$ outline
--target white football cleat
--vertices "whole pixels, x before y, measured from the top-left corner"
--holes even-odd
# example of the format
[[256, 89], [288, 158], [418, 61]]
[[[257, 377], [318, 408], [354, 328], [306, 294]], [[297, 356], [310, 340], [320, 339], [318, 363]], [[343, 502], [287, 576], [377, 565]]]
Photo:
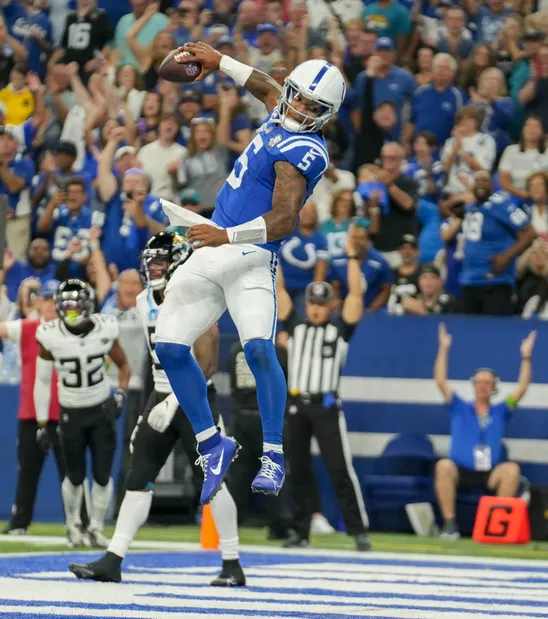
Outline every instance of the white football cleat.
[[320, 513], [317, 513], [312, 516], [311, 527], [311, 533], [322, 535], [332, 534], [336, 532], [324, 515]]
[[72, 525], [66, 525], [65, 529], [67, 540], [67, 544], [69, 548], [80, 547], [84, 545], [82, 532], [78, 526]]
[[96, 548], [108, 548], [110, 541], [104, 534], [101, 530], [97, 529], [88, 529], [88, 533], [90, 541], [92, 546]]

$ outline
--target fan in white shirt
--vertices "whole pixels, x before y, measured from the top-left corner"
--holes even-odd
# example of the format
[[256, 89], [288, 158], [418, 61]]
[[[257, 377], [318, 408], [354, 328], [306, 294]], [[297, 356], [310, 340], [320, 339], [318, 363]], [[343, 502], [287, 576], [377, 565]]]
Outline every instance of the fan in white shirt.
[[491, 136], [479, 132], [480, 119], [478, 111], [472, 106], [465, 106], [457, 112], [452, 137], [447, 140], [444, 146], [441, 159], [448, 178], [445, 189], [448, 194], [453, 194], [468, 191], [473, 185], [475, 171], [484, 170], [491, 172], [496, 156], [496, 142]]
[[344, 190], [354, 190], [356, 186], [356, 180], [354, 174], [349, 171], [339, 169], [331, 162], [324, 175], [315, 188], [310, 198], [310, 202], [315, 205], [319, 223], [326, 221], [331, 218], [331, 208], [334, 195]]
[[150, 192], [157, 197], [178, 203], [178, 194], [176, 188], [176, 178], [180, 163], [187, 155], [187, 149], [174, 141], [179, 132], [179, 124], [177, 118], [173, 115], [166, 115], [160, 119], [158, 131], [158, 139], [142, 147], [138, 154], [138, 159], [144, 172], [150, 177], [151, 183]]
[[548, 150], [546, 150], [542, 122], [537, 118], [531, 117], [524, 123], [519, 143], [508, 146], [504, 151], [499, 166], [499, 178], [501, 186], [505, 191], [522, 199], [529, 199], [529, 193], [527, 189], [528, 179], [532, 173], [548, 171]]

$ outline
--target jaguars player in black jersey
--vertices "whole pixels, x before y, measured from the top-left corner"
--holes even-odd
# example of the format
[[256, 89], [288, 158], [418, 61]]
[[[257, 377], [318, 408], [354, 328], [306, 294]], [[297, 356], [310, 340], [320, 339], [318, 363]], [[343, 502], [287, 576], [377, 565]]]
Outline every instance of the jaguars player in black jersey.
[[[79, 578], [118, 583], [121, 579], [121, 564], [137, 531], [146, 521], [151, 507], [154, 482], [176, 443], [180, 439], [191, 463], [197, 458], [194, 432], [188, 419], [176, 400], [166, 375], [155, 352], [155, 326], [160, 307], [164, 298], [164, 290], [171, 273], [190, 256], [192, 248], [184, 237], [175, 232], [167, 230], [159, 233], [150, 239], [141, 256], [141, 273], [145, 289], [137, 298], [137, 306], [147, 338], [152, 364], [154, 388], [132, 435], [132, 461], [126, 484], [127, 489], [120, 509], [115, 531], [107, 551], [99, 560], [86, 564], [70, 564], [69, 569]], [[223, 564], [221, 573], [210, 583], [214, 586], [245, 586], [245, 577], [239, 562], [239, 547], [236, 505], [224, 483], [210, 504], [219, 535]], [[208, 382], [208, 397], [216, 423], [220, 422], [215, 388], [210, 378], [217, 372], [218, 329], [216, 325], [196, 340], [193, 352]], [[200, 494], [203, 476], [201, 468], [195, 463], [193, 469], [197, 495]]]
[[[95, 292], [86, 282], [75, 278], [63, 281], [54, 297], [58, 318], [43, 324], [37, 329], [36, 337], [40, 347], [36, 367], [34, 398], [37, 420], [40, 425], [46, 425], [48, 418], [51, 380], [54, 367], [57, 374], [59, 401], [61, 406], [59, 427], [62, 449], [67, 471], [61, 487], [66, 517], [66, 529], [69, 546], [82, 546], [86, 540], [80, 528], [78, 514], [82, 500], [83, 484], [86, 477], [86, 450], [90, 448], [93, 478], [88, 534], [92, 545], [98, 547], [107, 547], [108, 539], [103, 535], [104, 518], [111, 500], [113, 487], [111, 473], [116, 445], [116, 421], [122, 413], [130, 372], [129, 364], [118, 340], [119, 326], [115, 316], [95, 314]], [[107, 357], [119, 367], [119, 387], [113, 395], [105, 370], [105, 364]]]

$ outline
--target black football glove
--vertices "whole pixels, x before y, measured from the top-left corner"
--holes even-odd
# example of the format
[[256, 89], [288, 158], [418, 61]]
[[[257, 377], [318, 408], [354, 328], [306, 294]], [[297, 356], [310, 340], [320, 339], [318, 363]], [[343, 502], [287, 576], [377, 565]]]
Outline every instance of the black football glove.
[[119, 419], [122, 414], [124, 405], [126, 398], [126, 394], [125, 390], [121, 389], [117, 389], [112, 397], [108, 398], [106, 402], [102, 405], [102, 411], [105, 417], [110, 421], [114, 422]]
[[46, 427], [38, 427], [36, 434], [36, 441], [41, 450], [46, 453], [50, 450], [51, 444], [50, 438]]

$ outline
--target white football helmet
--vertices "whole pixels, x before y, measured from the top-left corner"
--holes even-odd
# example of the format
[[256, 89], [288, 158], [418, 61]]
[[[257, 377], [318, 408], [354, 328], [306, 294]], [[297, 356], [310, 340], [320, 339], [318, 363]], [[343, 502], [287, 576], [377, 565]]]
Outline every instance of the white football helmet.
[[[337, 67], [326, 61], [317, 59], [307, 61], [297, 66], [285, 80], [278, 107], [281, 125], [290, 132], [314, 133], [319, 131], [322, 127], [339, 109], [347, 92], [343, 76]], [[295, 108], [292, 103], [295, 96], [302, 97], [319, 105], [318, 113], [314, 115], [305, 113]], [[289, 112], [293, 118], [288, 117]]]

